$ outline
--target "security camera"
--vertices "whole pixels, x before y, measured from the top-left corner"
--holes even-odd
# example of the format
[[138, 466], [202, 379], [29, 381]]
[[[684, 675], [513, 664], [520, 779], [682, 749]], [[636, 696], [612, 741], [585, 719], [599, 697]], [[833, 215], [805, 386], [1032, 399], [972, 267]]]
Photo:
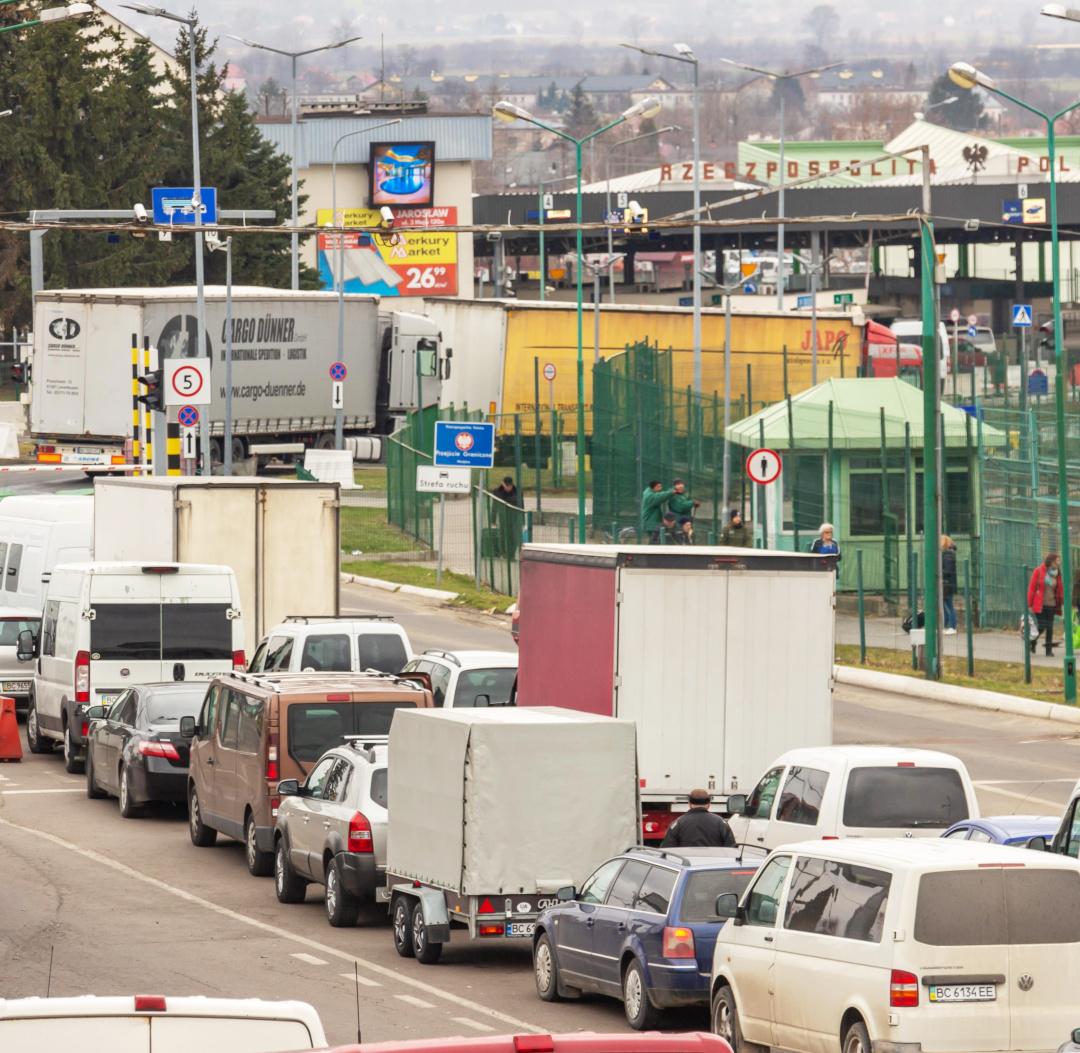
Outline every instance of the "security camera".
[[380, 210], [380, 214], [383, 225], [387, 227], [393, 227], [395, 220], [394, 214], [390, 208], [384, 205]]
[[486, 240], [493, 243], [501, 241], [503, 236], [502, 231], [489, 231], [486, 235]]
[[137, 224], [146, 225], [149, 221], [148, 213], [144, 205], [137, 203], [133, 205], [134, 220]]

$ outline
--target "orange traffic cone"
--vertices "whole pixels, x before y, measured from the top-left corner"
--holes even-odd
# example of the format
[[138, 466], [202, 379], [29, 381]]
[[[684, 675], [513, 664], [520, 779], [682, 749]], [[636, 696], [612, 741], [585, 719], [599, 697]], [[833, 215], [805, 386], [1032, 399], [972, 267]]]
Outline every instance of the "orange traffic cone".
[[0, 697], [0, 761], [21, 761], [23, 755], [16, 717], [14, 699], [9, 697]]

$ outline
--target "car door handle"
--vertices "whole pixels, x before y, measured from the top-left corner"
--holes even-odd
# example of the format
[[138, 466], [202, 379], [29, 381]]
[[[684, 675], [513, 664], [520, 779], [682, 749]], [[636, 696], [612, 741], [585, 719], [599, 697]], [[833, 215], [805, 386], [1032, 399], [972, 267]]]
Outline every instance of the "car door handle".
[[759, 842], [763, 842], [765, 840], [764, 836], [760, 836], [755, 839]]
[[323, 823], [324, 827], [329, 828], [331, 824], [330, 820], [326, 819]]
[[214, 762], [213, 758], [207, 758], [206, 762], [208, 766], [213, 766]]
[[774, 938], [773, 935], [768, 935], [768, 934], [763, 937], [763, 938], [765, 942], [773, 942]]
[[303, 817], [303, 821], [305, 824], [308, 823], [310, 816], [309, 816], [305, 814]]
[[627, 927], [625, 923], [619, 923], [617, 927], [617, 932], [621, 934], [626, 932]]
[[585, 924], [587, 928], [592, 928], [594, 924], [594, 918], [591, 917], [586, 920]]

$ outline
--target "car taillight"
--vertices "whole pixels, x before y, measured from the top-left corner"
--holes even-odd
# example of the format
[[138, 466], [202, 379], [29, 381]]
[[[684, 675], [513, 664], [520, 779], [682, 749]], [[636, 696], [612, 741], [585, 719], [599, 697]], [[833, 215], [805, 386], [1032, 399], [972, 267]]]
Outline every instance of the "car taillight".
[[275, 821], [279, 813], [280, 798], [271, 798], [271, 813]]
[[691, 929], [681, 926], [665, 926], [663, 931], [662, 954], [664, 958], [678, 959], [691, 958], [695, 957], [694, 935]]
[[479, 936], [500, 936], [504, 934], [504, 925], [501, 923], [495, 923], [493, 924], [482, 924], [478, 926]]
[[85, 739], [88, 734], [88, 722], [84, 721], [81, 725], [81, 736]]
[[890, 1007], [917, 1007], [919, 1003], [919, 995], [918, 980], [916, 976], [908, 972], [895, 969], [891, 971], [890, 1002]]
[[529, 1035], [520, 1034], [513, 1036], [515, 1053], [552, 1053], [554, 1046], [553, 1036], [549, 1034]]
[[348, 849], [353, 852], [368, 853], [373, 852], [372, 834], [370, 824], [366, 817], [361, 813], [357, 811], [350, 820], [348, 836]]
[[90, 656], [88, 651], [79, 651], [76, 656], [75, 669], [75, 685], [76, 703], [89, 703], [90, 683]]
[[279, 736], [277, 733], [271, 733], [269, 737], [266, 776], [267, 780], [276, 780], [279, 778], [278, 771], [278, 758]]
[[244, 650], [237, 650], [233, 652], [233, 670], [241, 672], [245, 671], [246, 665], [246, 658]]
[[164, 757], [173, 760], [180, 760], [179, 754], [175, 746], [172, 742], [148, 741], [140, 741], [137, 748], [139, 753], [146, 756], [153, 756]]
[[348, 693], [331, 693], [326, 695], [326, 702], [347, 702], [351, 701], [351, 695]]

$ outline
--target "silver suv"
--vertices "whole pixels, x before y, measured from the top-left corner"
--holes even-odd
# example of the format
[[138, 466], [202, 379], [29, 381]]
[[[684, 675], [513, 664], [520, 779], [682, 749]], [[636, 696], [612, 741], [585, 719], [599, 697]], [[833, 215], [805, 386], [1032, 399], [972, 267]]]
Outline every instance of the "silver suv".
[[350, 739], [348, 744], [328, 750], [313, 766], [302, 784], [292, 779], [278, 783], [280, 802], [274, 838], [274, 872], [276, 893], [280, 903], [302, 903], [309, 883], [325, 885], [325, 909], [330, 926], [341, 927], [355, 925], [363, 901], [386, 902], [387, 738]]

